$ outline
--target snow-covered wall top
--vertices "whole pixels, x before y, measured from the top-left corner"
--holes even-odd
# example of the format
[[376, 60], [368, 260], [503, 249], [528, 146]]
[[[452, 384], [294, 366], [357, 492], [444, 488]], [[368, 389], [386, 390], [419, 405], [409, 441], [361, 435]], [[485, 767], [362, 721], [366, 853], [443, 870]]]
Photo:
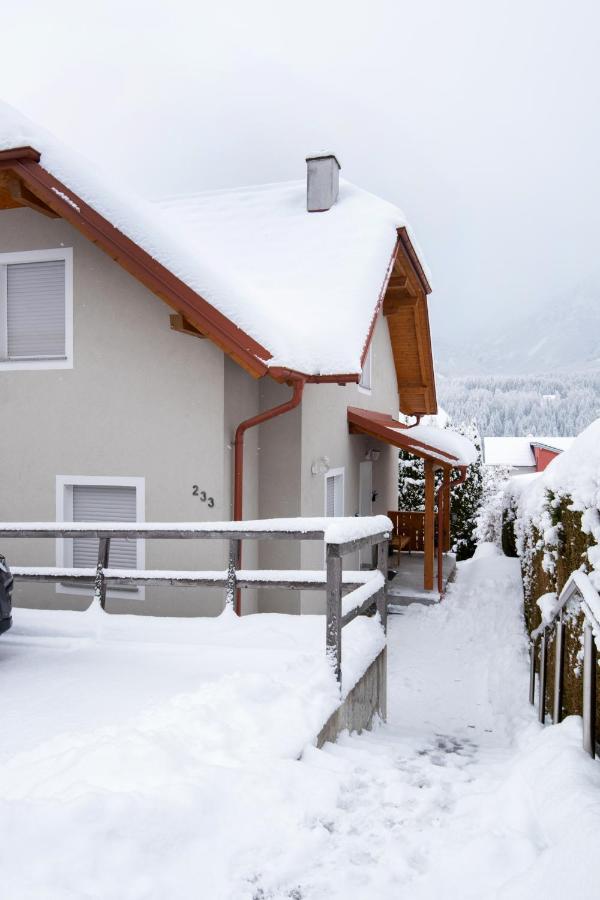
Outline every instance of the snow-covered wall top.
[[547, 491], [571, 498], [573, 509], [583, 511], [600, 508], [600, 419], [597, 419], [575, 439], [570, 447], [550, 462], [547, 468], [528, 484], [520, 495], [520, 505], [523, 513], [535, 518], [536, 510], [543, 504]]
[[339, 199], [329, 212], [307, 213], [305, 182], [295, 182], [174, 198], [156, 203], [140, 198], [110, 175], [102, 175], [93, 164], [66, 148], [48, 132], [32, 123], [11, 107], [0, 103], [0, 151], [30, 145], [41, 153], [40, 165], [270, 352], [269, 366], [280, 366], [311, 374], [351, 374], [360, 372], [360, 360], [397, 237], [396, 228], [408, 225], [400, 209], [342, 180]]

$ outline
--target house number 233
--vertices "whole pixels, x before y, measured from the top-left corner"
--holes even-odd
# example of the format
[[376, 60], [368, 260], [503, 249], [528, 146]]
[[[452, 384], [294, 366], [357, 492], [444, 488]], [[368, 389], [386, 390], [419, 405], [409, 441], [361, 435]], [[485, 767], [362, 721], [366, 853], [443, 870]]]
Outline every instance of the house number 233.
[[213, 508], [215, 502], [213, 497], [208, 496], [205, 490], [200, 491], [199, 486], [194, 484], [192, 487], [192, 492], [193, 496], [199, 497], [202, 502], [206, 502], [209, 508]]

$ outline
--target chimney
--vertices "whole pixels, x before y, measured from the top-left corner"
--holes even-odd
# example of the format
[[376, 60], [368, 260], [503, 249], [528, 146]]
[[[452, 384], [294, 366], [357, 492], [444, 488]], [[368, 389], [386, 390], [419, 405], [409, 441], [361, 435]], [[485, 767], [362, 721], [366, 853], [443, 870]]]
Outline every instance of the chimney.
[[329, 210], [337, 200], [339, 191], [339, 175], [340, 165], [335, 155], [330, 153], [321, 153], [306, 157], [307, 169], [307, 211], [314, 212]]

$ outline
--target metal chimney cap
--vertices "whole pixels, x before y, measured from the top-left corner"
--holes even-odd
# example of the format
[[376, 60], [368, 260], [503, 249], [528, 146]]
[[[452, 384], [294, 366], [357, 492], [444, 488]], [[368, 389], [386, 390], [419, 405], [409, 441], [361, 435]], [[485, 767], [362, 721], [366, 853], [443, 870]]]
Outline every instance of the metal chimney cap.
[[321, 151], [307, 156], [304, 161], [308, 162], [313, 160], [324, 159], [333, 159], [341, 171], [341, 165], [335, 154], [330, 152], [325, 151]]

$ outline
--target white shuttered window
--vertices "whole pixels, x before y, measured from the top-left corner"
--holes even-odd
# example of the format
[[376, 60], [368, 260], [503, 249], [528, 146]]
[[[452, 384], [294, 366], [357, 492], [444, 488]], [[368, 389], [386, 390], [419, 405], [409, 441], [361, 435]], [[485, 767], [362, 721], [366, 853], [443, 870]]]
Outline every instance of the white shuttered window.
[[344, 516], [344, 469], [329, 471], [325, 477], [325, 515], [329, 517], [340, 516]]
[[[73, 522], [136, 522], [136, 487], [108, 485], [74, 484], [72, 488], [73, 494]], [[137, 541], [126, 539], [112, 539], [110, 543], [109, 556], [109, 568], [137, 568]], [[98, 557], [98, 540], [91, 538], [74, 538], [73, 543], [73, 566], [77, 568], [95, 568]]]
[[8, 359], [38, 359], [65, 358], [65, 260], [55, 260], [6, 266], [6, 338]]
[[47, 368], [70, 368], [72, 364], [72, 253], [71, 249], [62, 249], [0, 254], [0, 368], [42, 369]]

